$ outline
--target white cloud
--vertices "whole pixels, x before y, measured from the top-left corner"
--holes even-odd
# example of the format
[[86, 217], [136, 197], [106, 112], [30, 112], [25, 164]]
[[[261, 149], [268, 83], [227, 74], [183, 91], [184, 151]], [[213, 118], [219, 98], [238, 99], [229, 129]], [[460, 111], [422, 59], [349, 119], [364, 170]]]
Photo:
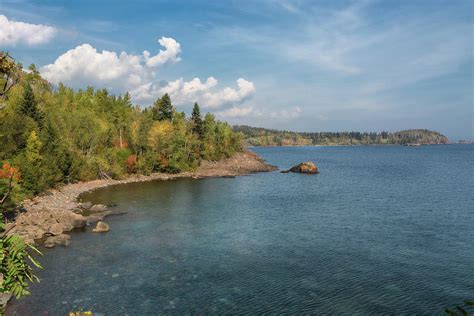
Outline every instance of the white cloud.
[[300, 117], [300, 116], [302, 112], [301, 108], [297, 106], [288, 110], [284, 109], [283, 110], [275, 111], [271, 112], [269, 116], [272, 118], [279, 119], [294, 119]]
[[203, 96], [207, 107], [214, 108], [218, 107], [223, 104], [232, 104], [239, 103], [246, 100], [254, 94], [256, 90], [252, 82], [246, 80], [240, 77], [237, 81], [238, 89], [227, 87], [222, 90], [215, 93], [210, 92], [206, 92]]
[[142, 80], [138, 79], [146, 73], [145, 67], [141, 64], [141, 56], [129, 55], [123, 51], [119, 56], [115, 52], [105, 51], [99, 52], [89, 44], [84, 44], [70, 50], [58, 57], [54, 63], [45, 66], [41, 68], [42, 75], [48, 80], [56, 84], [60, 82], [67, 83], [72, 83], [73, 81], [88, 80], [95, 82], [108, 82], [120, 79], [135, 83]]
[[57, 31], [54, 27], [40, 24], [33, 24], [22, 22], [18, 22], [10, 20], [4, 15], [0, 15], [0, 45], [9, 46], [14, 46], [20, 43], [24, 43], [28, 45], [35, 45], [47, 43], [56, 35]]
[[138, 100], [149, 101], [156, 98], [164, 93], [168, 93], [173, 101], [177, 105], [183, 105], [190, 104], [194, 102], [199, 102], [203, 108], [218, 108], [240, 104], [252, 97], [256, 90], [253, 83], [242, 78], [237, 79], [237, 88], [226, 87], [220, 90], [216, 88], [218, 83], [217, 79], [210, 77], [203, 83], [199, 78], [195, 78], [190, 81], [185, 81], [181, 78], [174, 81], [168, 82], [164, 87], [156, 84], [150, 83], [145, 84], [130, 92]]
[[70, 50], [58, 57], [54, 63], [45, 66], [41, 68], [41, 72], [44, 77], [50, 81], [56, 84], [60, 82], [76, 85], [86, 84], [104, 84], [113, 89], [122, 90], [131, 87], [136, 87], [147, 83], [154, 78], [154, 72], [158, 66], [161, 66], [169, 62], [179, 62], [180, 44], [171, 38], [162, 37], [158, 42], [166, 48], [153, 57], [147, 50], [141, 55], [134, 55], [122, 52], [118, 55], [114, 52], [104, 50], [100, 52], [89, 44], [84, 44]]
[[[302, 115], [302, 109], [298, 106], [287, 109], [283, 109], [277, 110], [266, 108], [256, 109], [252, 106], [242, 107], [234, 106], [230, 108], [222, 111], [216, 112], [216, 115], [221, 118], [228, 119], [256, 118], [270, 118], [274, 121], [289, 121], [298, 118]], [[323, 116], [316, 118], [319, 120], [324, 120]]]
[[258, 114], [254, 111], [253, 107], [237, 107], [233, 107], [226, 110], [217, 112], [216, 114], [218, 117], [227, 118], [238, 118], [247, 117], [251, 115], [255, 115]]
[[182, 59], [178, 56], [181, 52], [181, 48], [180, 45], [177, 41], [172, 38], [163, 37], [157, 42], [166, 49], [164, 51], [160, 50], [159, 54], [154, 56], [150, 57], [150, 53], [148, 51], [144, 51], [143, 55], [144, 55], [146, 61], [146, 65], [150, 67], [155, 67], [160, 66], [169, 62], [178, 62]]
[[252, 97], [255, 92], [255, 88], [253, 83], [242, 78], [237, 79], [237, 88], [227, 87], [217, 89], [218, 80], [213, 77], [208, 77], [203, 83], [199, 78], [195, 78], [190, 81], [185, 81], [181, 78], [163, 85], [159, 83], [156, 77], [157, 69], [165, 64], [180, 62], [181, 45], [173, 38], [162, 37], [158, 42], [165, 48], [153, 57], [148, 51], [144, 51], [142, 55], [134, 55], [123, 52], [119, 54], [105, 50], [100, 52], [89, 44], [84, 44], [68, 51], [57, 58], [54, 63], [45, 66], [40, 69], [41, 74], [48, 80], [56, 84], [61, 82], [76, 87], [82, 87], [88, 85], [93, 85], [110, 89], [115, 92], [122, 93], [126, 91], [130, 92], [135, 101], [150, 104], [164, 93], [168, 93], [176, 105], [187, 105], [198, 101], [203, 107], [216, 108], [234, 106], [242, 103]]

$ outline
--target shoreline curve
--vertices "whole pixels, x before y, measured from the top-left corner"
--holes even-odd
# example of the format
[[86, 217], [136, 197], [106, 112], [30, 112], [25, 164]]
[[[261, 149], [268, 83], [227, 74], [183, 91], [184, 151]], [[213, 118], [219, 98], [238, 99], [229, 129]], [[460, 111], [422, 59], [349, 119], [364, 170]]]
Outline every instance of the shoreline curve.
[[[6, 230], [8, 235], [17, 234], [26, 242], [34, 245], [43, 244], [46, 238], [62, 236], [69, 240], [67, 233], [76, 228], [84, 228], [88, 223], [88, 216], [76, 213], [79, 206], [78, 197], [83, 193], [110, 186], [130, 183], [187, 178], [199, 179], [213, 177], [231, 177], [247, 175], [259, 172], [269, 172], [279, 169], [267, 163], [259, 156], [247, 149], [221, 161], [202, 161], [200, 166], [194, 171], [174, 174], [162, 173], [155, 173], [148, 175], [133, 175], [121, 180], [101, 179], [64, 185], [58, 188], [49, 190], [30, 199], [23, 201], [22, 205], [25, 210], [16, 217], [15, 221], [7, 224]], [[102, 218], [111, 214], [106, 211], [101, 214]]]

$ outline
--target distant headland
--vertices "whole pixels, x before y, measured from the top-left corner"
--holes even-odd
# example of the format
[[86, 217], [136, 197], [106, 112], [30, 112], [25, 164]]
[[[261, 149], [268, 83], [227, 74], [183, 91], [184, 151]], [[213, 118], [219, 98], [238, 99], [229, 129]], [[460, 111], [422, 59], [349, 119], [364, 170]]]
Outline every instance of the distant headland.
[[348, 146], [355, 145], [421, 145], [448, 144], [449, 142], [448, 138], [439, 132], [422, 129], [412, 129], [395, 132], [346, 132], [297, 132], [254, 127], [243, 125], [233, 126], [234, 131], [243, 133], [247, 145], [254, 146], [331, 146], [344, 145]]

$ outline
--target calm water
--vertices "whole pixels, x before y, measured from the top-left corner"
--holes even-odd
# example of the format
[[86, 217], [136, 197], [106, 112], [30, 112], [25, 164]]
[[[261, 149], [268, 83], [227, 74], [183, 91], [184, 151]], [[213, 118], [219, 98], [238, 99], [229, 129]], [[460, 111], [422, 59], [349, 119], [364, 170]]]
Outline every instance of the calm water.
[[9, 314], [32, 315], [62, 315], [81, 308], [110, 315], [140, 315], [198, 313], [300, 313], [369, 314], [392, 313], [443, 314], [445, 309], [474, 296], [474, 145], [447, 145], [417, 148], [397, 147], [254, 148], [269, 162], [283, 168], [308, 160], [316, 161], [321, 171], [319, 175], [282, 174], [278, 172], [259, 174], [232, 179], [222, 178], [199, 180], [184, 179], [164, 182], [133, 184], [107, 188], [84, 195], [83, 199], [107, 204], [117, 203], [116, 208], [127, 211], [126, 215], [107, 218], [112, 230], [108, 234], [75, 233], [70, 247], [48, 250], [41, 260], [45, 269], [39, 273], [43, 282], [32, 286], [33, 294], [10, 308]]

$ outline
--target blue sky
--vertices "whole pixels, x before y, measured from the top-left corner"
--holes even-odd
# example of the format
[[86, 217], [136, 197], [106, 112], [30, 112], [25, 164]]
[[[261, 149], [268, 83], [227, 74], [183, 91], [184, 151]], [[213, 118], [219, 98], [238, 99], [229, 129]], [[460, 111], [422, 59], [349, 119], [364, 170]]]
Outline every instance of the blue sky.
[[248, 1], [74, 1], [0, 1], [0, 48], [5, 49], [25, 65], [35, 63], [43, 74], [53, 82], [63, 82], [76, 88], [91, 85], [108, 88], [115, 93], [131, 92], [136, 103], [146, 106], [164, 92], [170, 93], [179, 109], [188, 111], [194, 101], [199, 101], [204, 108], [233, 123], [302, 131], [326, 131], [347, 130], [372, 131], [426, 128], [440, 131], [453, 139], [474, 138], [473, 108], [474, 104], [474, 2], [469, 0], [333, 1], [284, 1], [270, 0]]

